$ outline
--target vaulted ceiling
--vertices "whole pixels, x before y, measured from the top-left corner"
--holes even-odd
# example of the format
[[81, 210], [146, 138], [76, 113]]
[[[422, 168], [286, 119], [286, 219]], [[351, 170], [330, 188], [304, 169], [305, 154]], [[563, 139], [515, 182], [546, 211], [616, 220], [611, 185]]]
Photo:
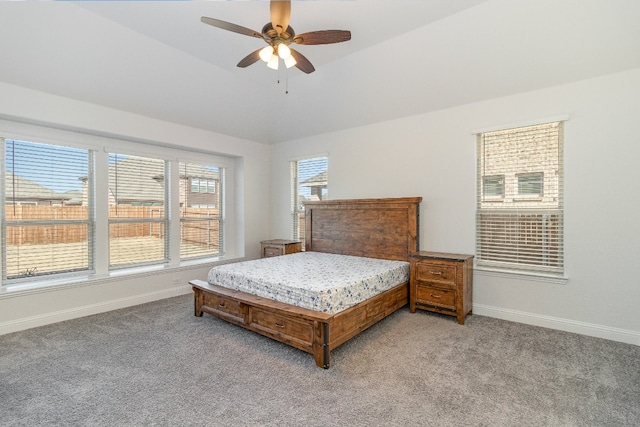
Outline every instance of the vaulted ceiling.
[[307, 75], [296, 69], [273, 71], [260, 62], [244, 69], [235, 66], [245, 55], [265, 45], [262, 41], [200, 23], [201, 16], [213, 17], [260, 31], [269, 18], [269, 1], [254, 1], [158, 2], [0, 2], [0, 78], [2, 82], [258, 142], [276, 143], [537, 89], [640, 67], [640, 2], [636, 0], [390, 0], [292, 1], [291, 25], [297, 33], [327, 29], [351, 30], [352, 40], [341, 44], [295, 47], [313, 63], [317, 71]]

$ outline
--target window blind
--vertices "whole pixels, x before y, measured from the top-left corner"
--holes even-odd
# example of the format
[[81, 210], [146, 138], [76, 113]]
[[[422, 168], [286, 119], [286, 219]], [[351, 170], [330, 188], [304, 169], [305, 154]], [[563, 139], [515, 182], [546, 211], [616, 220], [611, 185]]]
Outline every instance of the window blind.
[[311, 201], [324, 200], [328, 198], [328, 157], [315, 157], [307, 159], [292, 161], [290, 165], [291, 181], [291, 204], [292, 226], [292, 236], [294, 240], [301, 240], [303, 249], [304, 249], [305, 234], [305, 212], [304, 201]]
[[[536, 273], [562, 274], [564, 267], [563, 160], [563, 122], [543, 124], [477, 134], [478, 165], [477, 170], [476, 265], [507, 270], [524, 270]], [[496, 177], [504, 181], [498, 187]]]
[[110, 268], [119, 268], [163, 262], [168, 262], [168, 216], [166, 210], [168, 200], [166, 164], [164, 160], [152, 158], [110, 153], [108, 157], [109, 165], [109, 264]]
[[[34, 141], [4, 134], [0, 138], [0, 286], [29, 283], [58, 285], [69, 278], [92, 280], [108, 276], [109, 271], [119, 269], [118, 276], [138, 273], [138, 266], [161, 266], [165, 263], [170, 269], [180, 265], [180, 260], [201, 257], [203, 252], [193, 250], [193, 233], [178, 234], [198, 222], [209, 226], [210, 232], [195, 237], [198, 243], [209, 237], [207, 255], [236, 255], [235, 239], [225, 248], [225, 232], [235, 233], [234, 220], [227, 230], [224, 225], [225, 199], [234, 197], [234, 160], [225, 157], [117, 140], [109, 140], [91, 135], [12, 123], [5, 132], [26, 135], [42, 135], [42, 139]], [[201, 200], [191, 199], [187, 206], [209, 212], [209, 218], [194, 217], [194, 223], [182, 228], [180, 199], [184, 193], [178, 159], [182, 156], [190, 157], [194, 166], [212, 169], [195, 175], [194, 196], [206, 198]], [[189, 249], [181, 249], [181, 244], [191, 240]], [[228, 212], [233, 215], [235, 204], [230, 203]], [[223, 187], [231, 182], [229, 192]], [[218, 216], [211, 214], [212, 210], [218, 210]], [[217, 234], [212, 231], [216, 226], [220, 230]]]
[[2, 269], [3, 281], [55, 274], [93, 270], [93, 246], [94, 216], [91, 210], [93, 172], [91, 166], [92, 153], [88, 150], [33, 142], [5, 139], [3, 145], [5, 166], [2, 170], [4, 182], [2, 196]]
[[179, 162], [180, 176], [180, 212], [181, 234], [180, 255], [181, 259], [186, 259], [211, 256], [218, 256], [223, 254], [224, 231], [223, 216], [223, 203], [222, 190], [224, 186], [224, 168], [207, 164]]

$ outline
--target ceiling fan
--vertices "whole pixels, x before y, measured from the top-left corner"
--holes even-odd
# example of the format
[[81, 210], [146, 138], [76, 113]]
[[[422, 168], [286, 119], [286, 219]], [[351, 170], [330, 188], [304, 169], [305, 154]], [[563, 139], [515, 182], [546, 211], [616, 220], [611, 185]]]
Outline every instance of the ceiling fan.
[[291, 0], [270, 0], [270, 15], [271, 21], [264, 25], [261, 32], [255, 31], [245, 27], [213, 18], [205, 17], [200, 18], [202, 22], [215, 27], [264, 40], [269, 46], [257, 50], [244, 57], [236, 66], [243, 68], [249, 66], [261, 59], [265, 61], [270, 68], [278, 69], [279, 59], [283, 59], [287, 68], [294, 66], [306, 73], [311, 73], [316, 70], [309, 60], [299, 52], [289, 47], [292, 43], [303, 45], [309, 45], [332, 44], [351, 40], [351, 32], [344, 30], [328, 30], [314, 31], [296, 35], [293, 29], [289, 24], [291, 9]]

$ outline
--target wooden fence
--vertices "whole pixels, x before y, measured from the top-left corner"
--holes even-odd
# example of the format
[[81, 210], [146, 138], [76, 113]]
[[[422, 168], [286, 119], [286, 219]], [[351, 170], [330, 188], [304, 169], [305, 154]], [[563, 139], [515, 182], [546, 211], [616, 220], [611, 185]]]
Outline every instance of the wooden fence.
[[217, 209], [203, 208], [181, 208], [182, 217], [196, 219], [199, 221], [186, 221], [182, 222], [181, 231], [181, 242], [192, 245], [218, 249], [220, 241], [220, 221], [216, 219], [219, 211]]
[[[24, 221], [22, 225], [14, 225], [7, 227], [7, 245], [37, 245], [59, 243], [74, 243], [86, 241], [88, 237], [88, 224], [67, 224], [45, 225], [36, 223], [39, 221], [84, 220], [88, 218], [87, 206], [12, 205], [5, 205], [5, 214], [7, 221]], [[148, 220], [144, 222], [117, 224], [110, 224], [109, 229], [110, 238], [154, 237], [163, 238], [166, 231], [163, 222], [156, 222], [164, 216], [164, 208], [160, 206], [156, 207], [138, 206], [109, 206], [109, 218]], [[185, 221], [182, 225], [182, 241], [196, 245], [217, 246], [219, 239], [219, 221], [214, 219], [218, 214], [218, 210], [209, 208], [182, 208], [180, 214], [190, 218], [196, 218], [200, 220], [193, 222]]]
[[[25, 224], [7, 226], [7, 245], [34, 245], [58, 243], [71, 243], [87, 241], [87, 224], [60, 224], [56, 225]], [[7, 221], [18, 221], [31, 222], [52, 220], [56, 221], [73, 220], [82, 220], [87, 218], [87, 206], [59, 206], [37, 205], [5, 205], [5, 216]]]

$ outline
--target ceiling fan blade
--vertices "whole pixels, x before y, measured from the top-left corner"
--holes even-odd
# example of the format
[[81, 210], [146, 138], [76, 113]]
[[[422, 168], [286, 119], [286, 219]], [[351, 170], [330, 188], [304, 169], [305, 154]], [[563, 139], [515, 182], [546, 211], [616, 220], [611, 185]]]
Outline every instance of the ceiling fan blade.
[[270, 14], [271, 22], [273, 27], [279, 35], [289, 27], [289, 23], [291, 11], [291, 4], [290, 0], [271, 0], [270, 5]]
[[237, 67], [244, 68], [249, 66], [261, 59], [260, 58], [259, 53], [264, 48], [261, 48], [251, 53], [241, 60], [237, 65]]
[[296, 61], [295, 66], [303, 72], [308, 74], [314, 72], [315, 70], [314, 66], [311, 63], [306, 57], [294, 49], [290, 49], [291, 54]]
[[329, 44], [347, 41], [351, 39], [351, 32], [346, 30], [324, 30], [320, 31], [315, 31], [301, 34], [295, 36], [293, 41], [297, 44], [308, 45]]
[[261, 33], [235, 24], [213, 18], [205, 17], [201, 17], [201, 21], [206, 24], [222, 29], [245, 35], [262, 39], [263, 37]]

